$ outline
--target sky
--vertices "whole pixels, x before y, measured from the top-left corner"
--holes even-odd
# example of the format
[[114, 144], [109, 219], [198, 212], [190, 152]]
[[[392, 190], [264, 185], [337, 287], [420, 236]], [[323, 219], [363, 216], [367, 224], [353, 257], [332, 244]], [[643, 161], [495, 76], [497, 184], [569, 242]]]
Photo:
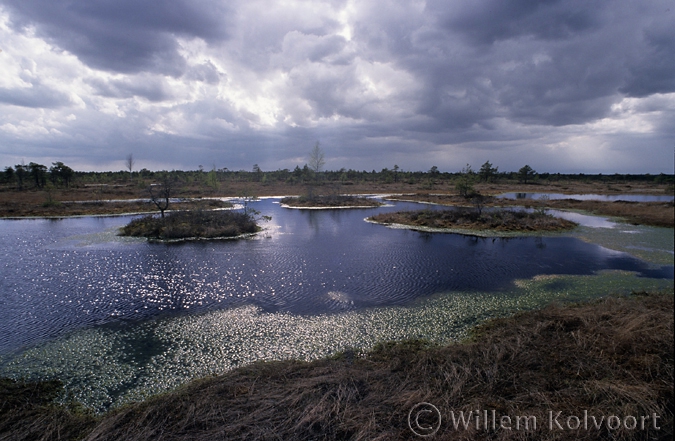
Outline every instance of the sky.
[[126, 155], [133, 154], [136, 170], [209, 169], [251, 170], [256, 163], [264, 170], [290, 169], [307, 164], [312, 147], [319, 141], [328, 169], [380, 170], [398, 165], [401, 170], [425, 171], [436, 165], [440, 171], [457, 172], [469, 163], [475, 170], [488, 160], [501, 171], [515, 171], [526, 164], [543, 173], [674, 173], [675, 157], [675, 4], [670, 0], [371, 0], [0, 0], [0, 168], [33, 161], [47, 165], [59, 160], [79, 171], [124, 170]]

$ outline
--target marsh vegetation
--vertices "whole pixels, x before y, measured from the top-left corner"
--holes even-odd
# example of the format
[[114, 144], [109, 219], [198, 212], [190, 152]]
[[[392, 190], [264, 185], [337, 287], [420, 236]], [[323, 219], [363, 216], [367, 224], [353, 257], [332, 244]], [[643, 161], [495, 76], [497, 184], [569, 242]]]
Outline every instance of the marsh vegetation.
[[544, 210], [529, 212], [522, 210], [478, 210], [466, 208], [459, 208], [450, 210], [429, 210], [407, 211], [388, 213], [380, 213], [368, 219], [372, 221], [384, 224], [399, 224], [414, 227], [423, 227], [435, 229], [446, 229], [487, 230], [502, 232], [508, 232], [563, 231], [572, 229], [578, 225], [576, 223], [547, 214]]
[[252, 214], [227, 210], [211, 211], [190, 211], [172, 212], [163, 217], [158, 217], [151, 215], [132, 220], [129, 224], [120, 229], [120, 235], [126, 236], [145, 237], [152, 239], [169, 240], [191, 238], [229, 238], [257, 232], [261, 230]]
[[329, 195], [327, 196], [312, 196], [286, 197], [281, 200], [281, 204], [297, 208], [336, 208], [359, 207], [380, 207], [383, 203], [370, 198], [347, 195]]

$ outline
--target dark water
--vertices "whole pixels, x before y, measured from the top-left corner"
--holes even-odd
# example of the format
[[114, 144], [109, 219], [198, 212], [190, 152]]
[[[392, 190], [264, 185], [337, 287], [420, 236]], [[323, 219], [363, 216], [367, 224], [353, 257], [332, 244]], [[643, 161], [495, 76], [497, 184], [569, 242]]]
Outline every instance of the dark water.
[[499, 195], [498, 198], [513, 199], [539, 199], [543, 197], [547, 197], [551, 200], [569, 199], [578, 200], [590, 200], [607, 201], [611, 202], [616, 201], [641, 202], [669, 202], [673, 201], [674, 197], [670, 195], [650, 195], [628, 194], [612, 195], [590, 194], [572, 194], [550, 193], [521, 193], [511, 192]]
[[377, 306], [405, 304], [421, 296], [447, 291], [498, 291], [509, 288], [515, 279], [529, 278], [539, 274], [588, 274], [605, 269], [633, 270], [645, 277], [673, 279], [673, 266], [656, 268], [628, 255], [568, 237], [532, 237], [505, 239], [485, 239], [453, 234], [429, 234], [391, 229], [362, 221], [378, 211], [417, 209], [421, 206], [407, 203], [375, 209], [303, 211], [282, 208], [269, 198], [252, 204], [263, 214], [272, 216], [269, 231], [249, 240], [202, 241], [172, 244], [158, 244], [115, 237], [114, 230], [130, 221], [130, 217], [0, 221], [0, 353], [10, 352], [78, 329], [177, 314], [189, 314], [250, 304], [268, 311], [284, 311], [300, 314], [315, 314]]

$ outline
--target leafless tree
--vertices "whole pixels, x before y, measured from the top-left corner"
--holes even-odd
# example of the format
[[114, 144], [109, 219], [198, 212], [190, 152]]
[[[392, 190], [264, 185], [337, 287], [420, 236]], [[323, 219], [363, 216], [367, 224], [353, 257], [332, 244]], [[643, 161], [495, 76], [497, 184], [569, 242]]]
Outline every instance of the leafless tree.
[[310, 154], [309, 163], [309, 167], [316, 173], [320, 172], [324, 165], [325, 165], [324, 154], [322, 150], [318, 141], [317, 141]]
[[161, 212], [161, 217], [164, 218], [164, 211], [168, 209], [172, 192], [174, 188], [174, 183], [167, 173], [161, 179], [160, 184], [151, 184], [148, 188], [151, 200]]
[[125, 165], [126, 163], [126, 168], [129, 170], [130, 174], [130, 180], [132, 176], [133, 167], [135, 163], [135, 161], [131, 152], [126, 158]]

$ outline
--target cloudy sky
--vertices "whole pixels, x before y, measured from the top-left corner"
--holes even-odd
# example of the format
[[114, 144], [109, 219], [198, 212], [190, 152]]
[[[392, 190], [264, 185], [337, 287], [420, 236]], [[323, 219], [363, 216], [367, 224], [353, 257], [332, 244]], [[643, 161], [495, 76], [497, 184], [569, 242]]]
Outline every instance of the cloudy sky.
[[136, 168], [163, 169], [229, 168], [250, 170], [255, 163], [266, 171], [306, 164], [311, 147], [319, 141], [326, 155], [326, 168], [380, 169], [397, 165], [404, 170], [427, 170], [435, 164], [441, 171], [458, 171], [469, 162], [475, 169], [488, 159], [502, 171], [516, 170], [526, 163], [538, 171], [583, 173], [674, 173], [675, 130], [675, 4], [670, 0], [371, 0], [0, 0], [0, 167], [33, 161], [45, 164], [60, 160], [78, 170], [121, 170], [129, 152], [136, 158]]

